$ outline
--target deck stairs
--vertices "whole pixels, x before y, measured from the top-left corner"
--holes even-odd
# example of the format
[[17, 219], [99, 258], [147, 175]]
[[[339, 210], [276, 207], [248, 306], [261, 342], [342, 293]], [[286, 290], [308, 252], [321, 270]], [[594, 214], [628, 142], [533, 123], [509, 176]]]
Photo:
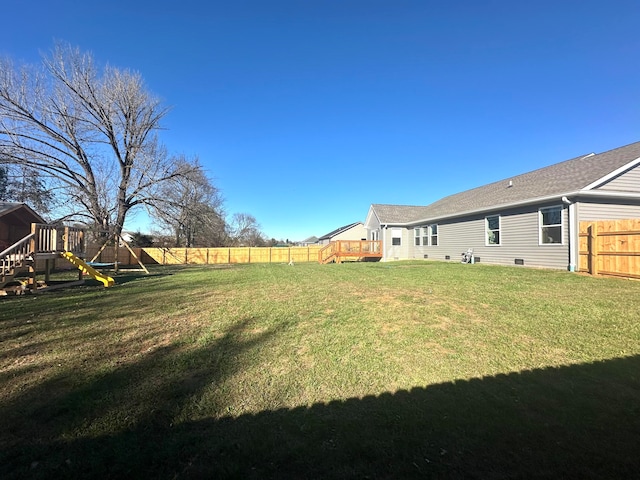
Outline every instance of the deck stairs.
[[382, 254], [381, 241], [363, 240], [356, 241], [350, 240], [338, 240], [329, 243], [318, 252], [318, 260], [320, 264], [337, 263], [341, 263], [344, 261], [378, 260], [382, 258]]
[[33, 261], [33, 257], [30, 246], [34, 234], [32, 233], [9, 247], [0, 253], [0, 289], [8, 283], [12, 281], [17, 274], [25, 271]]

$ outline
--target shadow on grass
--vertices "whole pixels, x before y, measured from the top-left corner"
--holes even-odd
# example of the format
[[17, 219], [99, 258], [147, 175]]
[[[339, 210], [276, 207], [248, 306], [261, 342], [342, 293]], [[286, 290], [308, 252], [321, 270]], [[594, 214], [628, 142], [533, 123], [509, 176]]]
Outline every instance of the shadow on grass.
[[[174, 344], [143, 353], [140, 360], [80, 382], [75, 378], [76, 372], [65, 371], [31, 388], [25, 385], [23, 390], [9, 401], [0, 403], [0, 416], [2, 423], [0, 438], [0, 478], [28, 478], [109, 476], [106, 467], [113, 464], [115, 476], [120, 477], [134, 471], [142, 471], [135, 467], [136, 457], [143, 463], [145, 455], [152, 455], [166, 439], [166, 434], [173, 428], [172, 423], [190, 397], [197, 396], [206, 386], [222, 384], [226, 378], [245, 366], [255, 357], [249, 354], [251, 350], [270, 341], [286, 324], [271, 330], [257, 332], [251, 329], [258, 320], [251, 318], [245, 318], [231, 326], [221, 337], [211, 341], [206, 346], [193, 349]], [[106, 449], [89, 453], [84, 447], [93, 448], [88, 443], [72, 441], [68, 443], [49, 440], [55, 438], [73, 438], [77, 429], [92, 430], [97, 437], [107, 439]], [[73, 466], [67, 462], [69, 454], [79, 463]], [[130, 442], [117, 440], [120, 431]]]
[[[136, 365], [98, 379], [60, 399], [51, 395], [57, 385], [41, 385], [3, 408], [13, 429], [3, 443], [1, 476], [5, 478], [399, 478], [637, 478], [640, 467], [640, 356], [559, 368], [550, 368], [436, 385], [357, 399], [230, 417], [173, 424], [171, 420], [182, 403], [209, 383], [220, 381], [242, 365], [226, 360], [269, 340], [276, 332], [266, 332], [247, 342], [239, 341], [239, 334], [252, 323], [248, 318], [211, 346], [186, 355], [162, 350]], [[123, 401], [136, 419], [131, 425], [112, 432], [64, 440], [63, 426], [109, 415], [110, 406], [122, 410]], [[126, 394], [164, 361], [183, 361], [192, 366], [150, 388], [138, 386], [152, 397], [127, 399]], [[21, 414], [30, 414], [31, 429], [17, 421]], [[135, 416], [137, 402], [144, 402], [144, 409]]]

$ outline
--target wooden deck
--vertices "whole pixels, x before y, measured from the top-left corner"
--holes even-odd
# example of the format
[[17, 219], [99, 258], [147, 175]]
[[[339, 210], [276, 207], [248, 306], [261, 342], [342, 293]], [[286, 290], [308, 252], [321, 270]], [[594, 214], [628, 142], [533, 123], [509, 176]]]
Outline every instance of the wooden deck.
[[382, 258], [382, 248], [381, 241], [359, 240], [361, 241], [342, 240], [332, 242], [327, 245], [318, 252], [318, 263], [325, 264], [333, 262], [338, 263], [349, 260], [357, 261], [367, 259], [377, 259]]
[[46, 269], [45, 276], [49, 275], [50, 260], [59, 257], [61, 252], [70, 252], [80, 255], [84, 255], [84, 230], [77, 228], [34, 223], [31, 226], [31, 233], [18, 241], [0, 253], [0, 288], [9, 282], [18, 274], [29, 271], [29, 289], [33, 291], [36, 287], [36, 260], [46, 260]]

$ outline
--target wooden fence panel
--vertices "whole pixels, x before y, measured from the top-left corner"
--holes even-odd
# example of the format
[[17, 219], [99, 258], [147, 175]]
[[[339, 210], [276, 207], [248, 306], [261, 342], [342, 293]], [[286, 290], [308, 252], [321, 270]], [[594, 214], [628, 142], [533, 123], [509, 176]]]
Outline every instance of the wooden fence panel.
[[229, 263], [250, 263], [250, 247], [235, 247], [229, 249], [230, 253], [230, 258]]
[[288, 263], [290, 260], [290, 248], [274, 247], [271, 252], [271, 263]]
[[[149, 247], [132, 249], [141, 261], [146, 265], [220, 264], [243, 263], [287, 263], [291, 260], [300, 263], [317, 261], [318, 252], [321, 246], [315, 245], [303, 247], [227, 247], [205, 248], [165, 248]], [[121, 265], [133, 265], [137, 264], [135, 257], [125, 248], [121, 247], [118, 251], [118, 260]], [[113, 247], [106, 247], [95, 260], [101, 263], [114, 263], [115, 255]], [[87, 258], [91, 259], [99, 250], [99, 246], [89, 246], [87, 250]]]
[[163, 249], [159, 248], [134, 248], [134, 251], [140, 251], [139, 257], [143, 264], [148, 265], [159, 264], [163, 264]]
[[250, 263], [270, 263], [271, 259], [271, 248], [251, 248], [250, 255]]
[[311, 252], [311, 247], [291, 247], [291, 260], [302, 263], [312, 261], [317, 261], [317, 251], [320, 249], [315, 249], [312, 257]]
[[188, 248], [187, 251], [187, 264], [208, 264], [208, 248]]
[[626, 219], [624, 220], [605, 220], [589, 222], [580, 222], [579, 241], [579, 270], [593, 274], [627, 277], [632, 278], [640, 278], [640, 219]]
[[217, 248], [209, 248], [208, 250], [209, 254], [208, 259], [208, 264], [226, 264], [230, 263], [230, 253], [229, 248], [223, 248], [219, 247]]

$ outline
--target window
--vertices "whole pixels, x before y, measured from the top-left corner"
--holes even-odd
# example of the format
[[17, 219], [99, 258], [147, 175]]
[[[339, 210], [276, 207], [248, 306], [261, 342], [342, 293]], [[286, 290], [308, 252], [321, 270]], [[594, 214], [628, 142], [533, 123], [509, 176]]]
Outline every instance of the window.
[[495, 215], [493, 216], [489, 216], [485, 218], [486, 226], [486, 245], [500, 245], [500, 215]]
[[544, 208], [540, 209], [539, 217], [540, 229], [540, 244], [562, 244], [562, 209], [561, 205], [556, 207]]
[[425, 246], [429, 245], [429, 238], [428, 227], [426, 226], [422, 228], [423, 237], [422, 238], [422, 244]]
[[401, 239], [402, 233], [401, 229], [397, 229], [396, 228], [392, 229], [392, 245], [395, 246], [400, 246], [401, 244]]
[[414, 232], [415, 244], [416, 246], [420, 246], [420, 228], [414, 228]]
[[438, 226], [437, 224], [433, 224], [429, 226], [430, 232], [430, 245], [435, 246], [439, 245], [438, 244]]

